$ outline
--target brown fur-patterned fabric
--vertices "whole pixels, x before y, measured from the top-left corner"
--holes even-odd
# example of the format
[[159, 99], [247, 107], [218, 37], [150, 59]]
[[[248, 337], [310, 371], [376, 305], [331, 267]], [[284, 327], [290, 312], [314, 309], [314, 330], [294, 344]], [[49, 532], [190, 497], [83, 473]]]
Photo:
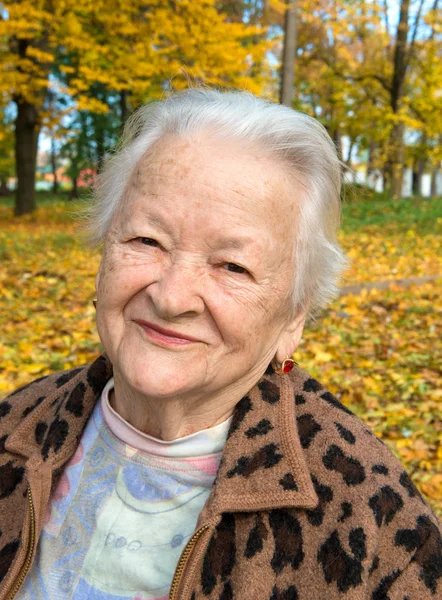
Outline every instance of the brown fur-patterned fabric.
[[[319, 384], [299, 369], [280, 379], [269, 369], [255, 387], [237, 404], [215, 484], [197, 523], [202, 530], [191, 552], [179, 584], [177, 597], [181, 600], [440, 600], [442, 596], [442, 548], [440, 525], [398, 461], [364, 424]], [[104, 354], [91, 365], [44, 378], [17, 391], [0, 404], [0, 600], [8, 598], [24, 562], [28, 506], [27, 491], [30, 487], [37, 516], [43, 514], [49, 497], [41, 483], [46, 472], [53, 487], [75, 449], [95, 403], [113, 370]], [[41, 527], [41, 519], [36, 518], [37, 536]]]

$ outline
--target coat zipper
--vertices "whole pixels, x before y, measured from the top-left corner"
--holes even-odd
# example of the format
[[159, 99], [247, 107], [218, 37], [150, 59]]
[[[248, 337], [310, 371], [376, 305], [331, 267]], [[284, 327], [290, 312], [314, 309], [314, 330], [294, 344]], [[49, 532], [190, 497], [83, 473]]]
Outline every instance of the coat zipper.
[[20, 588], [28, 572], [32, 561], [32, 556], [34, 551], [35, 543], [35, 513], [33, 501], [31, 492], [30, 487], [28, 487], [27, 494], [30, 512], [30, 543], [23, 568], [11, 592], [8, 597], [8, 600], [12, 600], [15, 596]]
[[176, 596], [180, 582], [188, 560], [191, 553], [197, 541], [200, 537], [209, 527], [209, 525], [205, 525], [196, 531], [192, 536], [185, 547], [181, 556], [178, 563], [172, 582], [169, 595], [169, 600], [177, 600], [177, 596]]

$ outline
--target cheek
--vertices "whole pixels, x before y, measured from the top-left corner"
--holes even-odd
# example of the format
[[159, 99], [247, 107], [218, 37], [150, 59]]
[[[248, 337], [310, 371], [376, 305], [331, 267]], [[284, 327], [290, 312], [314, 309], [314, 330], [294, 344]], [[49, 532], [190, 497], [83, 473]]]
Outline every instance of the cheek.
[[112, 308], [120, 307], [128, 302], [130, 298], [149, 285], [155, 277], [156, 265], [147, 265], [134, 259], [130, 260], [124, 255], [115, 259], [107, 259], [100, 271], [100, 276], [99, 285], [97, 290], [103, 305]]
[[254, 294], [226, 295], [215, 304], [211, 304], [211, 311], [226, 344], [231, 348], [240, 348], [245, 349], [257, 346], [261, 347], [267, 342], [272, 344], [272, 333], [279, 331], [281, 323], [280, 312], [275, 315], [273, 307], [277, 304], [267, 301], [259, 295]]
[[288, 303], [286, 299], [285, 290], [269, 283], [268, 285], [264, 284], [262, 290], [245, 293], [225, 301], [222, 311], [223, 322], [233, 344], [238, 348], [243, 348], [249, 355], [264, 354], [277, 343], [278, 338], [288, 321]]

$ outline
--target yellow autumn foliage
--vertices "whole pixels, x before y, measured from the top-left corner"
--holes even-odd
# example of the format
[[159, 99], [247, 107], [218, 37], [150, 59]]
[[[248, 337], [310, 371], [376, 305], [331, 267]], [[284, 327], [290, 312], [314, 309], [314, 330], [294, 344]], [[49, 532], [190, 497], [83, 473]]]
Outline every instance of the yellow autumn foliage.
[[[25, 0], [15, 0], [2, 3], [3, 17], [0, 21], [0, 93], [5, 101], [21, 98], [41, 111], [49, 92], [57, 93], [62, 85], [64, 94], [70, 98], [78, 109], [101, 113], [110, 108], [93, 95], [91, 88], [97, 84], [112, 92], [125, 91], [133, 106], [163, 94], [166, 82], [172, 80], [174, 87], [179, 89], [188, 85], [189, 79], [214, 85], [237, 86], [259, 93], [265, 83], [262, 75], [250, 76], [250, 68], [255, 60], [264, 60], [270, 44], [263, 39], [264, 27], [240, 22], [230, 22], [218, 8], [215, 0], [196, 0], [175, 2], [173, 10], [168, 0], [154, 0], [146, 4], [143, 0], [65, 0], [56, 2]], [[62, 81], [52, 70], [55, 61], [67, 79]]]

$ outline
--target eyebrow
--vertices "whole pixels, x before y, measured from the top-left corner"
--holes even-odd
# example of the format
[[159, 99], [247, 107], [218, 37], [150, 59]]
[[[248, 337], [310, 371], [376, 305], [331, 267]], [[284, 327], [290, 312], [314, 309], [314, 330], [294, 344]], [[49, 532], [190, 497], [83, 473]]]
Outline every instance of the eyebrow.
[[160, 216], [147, 214], [145, 212], [146, 221], [147, 219], [148, 224], [156, 227], [164, 231], [168, 230], [167, 224], [164, 219]]
[[169, 233], [169, 228], [166, 220], [159, 215], [155, 215], [149, 214], [142, 206], [140, 212], [137, 216], [133, 213], [129, 215], [128, 222], [132, 224], [140, 224], [140, 222], [147, 224], [165, 233]]
[[[214, 250], [222, 250], [227, 249], [242, 250], [248, 246], [252, 246], [256, 240], [256, 235], [246, 233], [246, 234], [233, 235], [229, 236], [217, 237], [216, 232], [211, 241], [211, 245]], [[170, 229], [166, 219], [162, 215], [149, 213], [143, 205], [141, 208], [143, 220], [145, 219], [148, 225], [152, 226], [165, 233], [170, 235]]]
[[[213, 245], [218, 249], [224, 248], [241, 250], [252, 243], [254, 239], [253, 236], [246, 235], [238, 236], [231, 236], [216, 238], [213, 239]], [[167, 223], [160, 215], [145, 214], [144, 215], [148, 224], [161, 230], [167, 233], [169, 230]]]
[[242, 249], [253, 241], [253, 238], [249, 236], [242, 236], [238, 237], [224, 237], [216, 239], [216, 246], [220, 248], [225, 248]]

